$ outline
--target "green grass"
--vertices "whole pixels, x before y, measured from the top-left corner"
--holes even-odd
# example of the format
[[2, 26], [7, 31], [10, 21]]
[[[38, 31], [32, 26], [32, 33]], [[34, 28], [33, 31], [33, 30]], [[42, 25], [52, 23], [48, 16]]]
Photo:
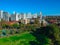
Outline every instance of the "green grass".
[[12, 36], [0, 38], [0, 45], [29, 45], [29, 41], [34, 41], [35, 39], [35, 37], [31, 34], [28, 32], [24, 32], [24, 33], [13, 35], [15, 36]]

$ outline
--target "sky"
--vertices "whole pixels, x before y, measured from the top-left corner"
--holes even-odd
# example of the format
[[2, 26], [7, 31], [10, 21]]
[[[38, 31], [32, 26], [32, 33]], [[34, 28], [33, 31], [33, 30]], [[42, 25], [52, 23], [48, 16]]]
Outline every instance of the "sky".
[[54, 15], [58, 14], [59, 16], [60, 12], [60, 0], [0, 0], [0, 10], [6, 11], [10, 13], [14, 13], [12, 12], [15, 11], [19, 13], [23, 12], [24, 13], [28, 13], [29, 12], [34, 13], [38, 13], [42, 12], [43, 15]]

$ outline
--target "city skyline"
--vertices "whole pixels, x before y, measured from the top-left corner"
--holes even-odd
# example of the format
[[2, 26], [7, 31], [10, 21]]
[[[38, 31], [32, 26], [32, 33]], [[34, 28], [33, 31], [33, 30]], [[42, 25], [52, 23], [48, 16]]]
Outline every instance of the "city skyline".
[[58, 0], [6, 0], [8, 1], [4, 0], [0, 0], [1, 1], [0, 4], [0, 10], [3, 10], [8, 12], [11, 13], [14, 11], [18, 12], [19, 13], [23, 12], [24, 13], [29, 13], [27, 12], [36, 13], [40, 13], [40, 11], [41, 11], [43, 15], [60, 15], [60, 5], [59, 7], [60, 1]]
[[[33, 14], [29, 13], [25, 14], [27, 13], [19, 13], [13, 12], [13, 14], [11, 14], [8, 12], [0, 10], [0, 22], [3, 18], [3, 20], [8, 21], [18, 21], [22, 19], [24, 20], [27, 19], [37, 18], [38, 16], [38, 14]], [[39, 13], [39, 15], [40, 15], [40, 14]]]

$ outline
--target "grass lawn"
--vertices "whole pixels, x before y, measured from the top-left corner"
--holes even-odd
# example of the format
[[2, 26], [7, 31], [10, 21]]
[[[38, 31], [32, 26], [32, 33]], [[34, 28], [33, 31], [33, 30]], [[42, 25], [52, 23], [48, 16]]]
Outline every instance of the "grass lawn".
[[29, 45], [29, 41], [34, 41], [35, 39], [35, 37], [28, 32], [24, 32], [24, 33], [13, 35], [15, 36], [12, 36], [0, 38], [0, 45]]

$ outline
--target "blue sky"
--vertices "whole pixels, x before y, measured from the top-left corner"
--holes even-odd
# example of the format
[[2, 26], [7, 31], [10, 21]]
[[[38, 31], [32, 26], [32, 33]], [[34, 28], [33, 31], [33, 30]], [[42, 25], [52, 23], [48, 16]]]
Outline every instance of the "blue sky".
[[39, 13], [41, 11], [43, 14], [44, 15], [56, 14], [60, 14], [60, 0], [0, 0], [0, 10], [2, 10], [12, 13], [14, 11], [18, 12], [22, 13], [20, 12], [27, 13], [29, 12], [34, 13]]

